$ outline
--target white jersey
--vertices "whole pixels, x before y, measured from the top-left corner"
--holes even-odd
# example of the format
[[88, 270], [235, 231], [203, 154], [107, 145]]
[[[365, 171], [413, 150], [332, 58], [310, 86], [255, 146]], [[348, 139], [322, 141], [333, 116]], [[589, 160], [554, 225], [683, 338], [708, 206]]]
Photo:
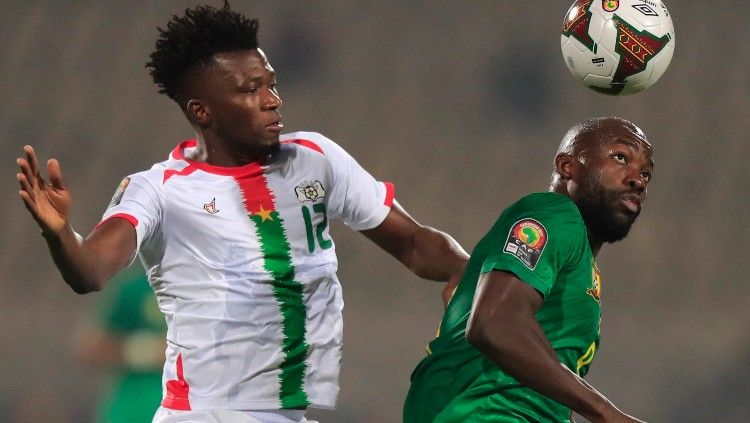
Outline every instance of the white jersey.
[[181, 410], [221, 409], [246, 410], [316, 407], [333, 408], [337, 399], [342, 340], [342, 301], [334, 244], [329, 235], [328, 219], [339, 218], [355, 231], [374, 228], [384, 220], [393, 202], [393, 185], [377, 181], [338, 145], [318, 133], [298, 132], [281, 136], [281, 151], [269, 161], [232, 168], [217, 167], [188, 159], [198, 144], [195, 140], [185, 141], [172, 151], [168, 160], [124, 179], [103, 219], [124, 218], [134, 225], [137, 235], [137, 249], [168, 324], [163, 407]]

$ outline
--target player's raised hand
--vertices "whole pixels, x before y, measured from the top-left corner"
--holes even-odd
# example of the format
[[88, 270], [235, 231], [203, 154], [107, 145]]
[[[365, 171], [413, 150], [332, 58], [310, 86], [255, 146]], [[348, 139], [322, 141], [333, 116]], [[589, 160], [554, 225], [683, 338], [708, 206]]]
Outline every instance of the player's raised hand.
[[70, 194], [63, 181], [59, 163], [56, 159], [50, 159], [47, 163], [47, 174], [50, 182], [45, 181], [41, 176], [38, 162], [33, 147], [26, 145], [24, 149], [26, 157], [18, 157], [17, 161], [20, 171], [16, 176], [21, 188], [19, 195], [27, 208], [42, 229], [44, 233], [57, 233], [65, 227], [68, 223], [69, 212], [72, 200]]

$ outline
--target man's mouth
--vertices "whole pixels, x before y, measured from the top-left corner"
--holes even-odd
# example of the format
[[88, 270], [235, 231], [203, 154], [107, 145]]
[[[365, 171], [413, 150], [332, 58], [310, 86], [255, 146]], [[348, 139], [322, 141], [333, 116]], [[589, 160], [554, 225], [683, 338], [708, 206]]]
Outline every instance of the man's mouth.
[[280, 120], [275, 120], [267, 125], [266, 127], [267, 129], [272, 131], [279, 132], [283, 129], [284, 125], [283, 124]]
[[639, 213], [641, 206], [641, 199], [639, 195], [633, 194], [627, 194], [622, 197], [622, 203], [630, 212], [635, 213]]

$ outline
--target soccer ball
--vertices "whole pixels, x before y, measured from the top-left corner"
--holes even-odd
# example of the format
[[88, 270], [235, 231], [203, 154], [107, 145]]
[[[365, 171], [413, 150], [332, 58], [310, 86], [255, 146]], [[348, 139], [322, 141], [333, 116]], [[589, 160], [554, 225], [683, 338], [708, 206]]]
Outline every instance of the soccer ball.
[[561, 48], [566, 65], [574, 77], [590, 88], [598, 92], [613, 95], [627, 95], [642, 91], [653, 85], [665, 72], [673, 56], [675, 41], [673, 24], [669, 12], [660, 0], [576, 0], [565, 15], [561, 36]]

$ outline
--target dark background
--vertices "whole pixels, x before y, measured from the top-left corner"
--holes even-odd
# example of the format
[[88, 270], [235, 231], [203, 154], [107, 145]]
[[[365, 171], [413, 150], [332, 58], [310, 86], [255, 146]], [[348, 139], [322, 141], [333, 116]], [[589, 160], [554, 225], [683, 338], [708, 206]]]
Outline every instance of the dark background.
[[[745, 422], [750, 420], [750, 356], [748, 275], [748, 159], [750, 39], [744, 1], [667, 1], [676, 26], [676, 52], [668, 72], [650, 91], [623, 98], [605, 97], [581, 87], [567, 72], [560, 53], [559, 28], [571, 1], [423, 1], [232, 2], [234, 8], [261, 20], [261, 43], [278, 75], [287, 130], [316, 130], [337, 141], [378, 178], [396, 183], [398, 200], [421, 222], [448, 231], [469, 251], [505, 206], [527, 192], [546, 190], [555, 149], [565, 131], [575, 122], [597, 115], [618, 115], [640, 124], [654, 145], [656, 169], [645, 210], [626, 241], [604, 249], [598, 260], [603, 276], [602, 348], [587, 379], [626, 411], [655, 422]], [[24, 144], [33, 144], [42, 158], [58, 157], [75, 198], [72, 222], [79, 232], [87, 233], [97, 222], [122, 176], [162, 160], [177, 142], [194, 134], [174, 103], [157, 93], [144, 66], [156, 38], [156, 28], [195, 2], [173, 1], [0, 1], [0, 127], [4, 206], [0, 231], [0, 422], [85, 422], [106, 375], [74, 360], [70, 353], [72, 331], [99, 294], [78, 297], [60, 280], [37, 228], [17, 196], [15, 160]], [[419, 280], [364, 238], [339, 224], [333, 226], [345, 299], [345, 346], [339, 410], [309, 413], [324, 422], [397, 422], [413, 366], [420, 360], [441, 316], [440, 285]]]

